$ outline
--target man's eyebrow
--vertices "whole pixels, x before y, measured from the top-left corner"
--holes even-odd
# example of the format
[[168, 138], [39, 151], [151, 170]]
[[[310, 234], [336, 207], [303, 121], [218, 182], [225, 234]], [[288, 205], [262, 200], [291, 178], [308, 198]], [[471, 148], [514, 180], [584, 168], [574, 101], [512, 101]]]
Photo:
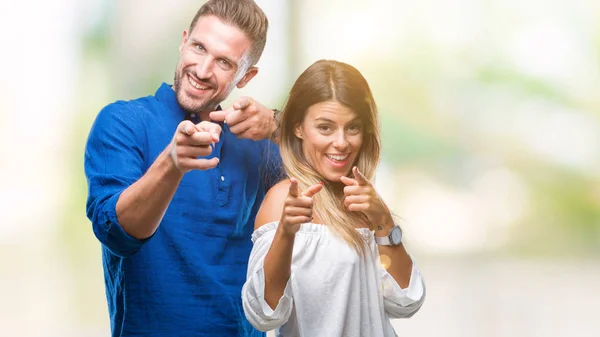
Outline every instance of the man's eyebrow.
[[190, 43], [195, 44], [202, 45], [203, 47], [203, 43], [202, 42], [198, 40], [193, 37], [190, 36], [189, 39]]

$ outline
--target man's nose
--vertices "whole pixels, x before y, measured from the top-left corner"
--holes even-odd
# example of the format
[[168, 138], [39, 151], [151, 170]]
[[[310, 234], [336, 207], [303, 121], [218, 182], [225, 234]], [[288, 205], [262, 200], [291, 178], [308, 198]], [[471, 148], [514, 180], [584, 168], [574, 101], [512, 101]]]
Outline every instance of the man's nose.
[[208, 79], [212, 77], [212, 63], [209, 57], [204, 57], [198, 62], [196, 71], [196, 75], [197, 75], [199, 79]]

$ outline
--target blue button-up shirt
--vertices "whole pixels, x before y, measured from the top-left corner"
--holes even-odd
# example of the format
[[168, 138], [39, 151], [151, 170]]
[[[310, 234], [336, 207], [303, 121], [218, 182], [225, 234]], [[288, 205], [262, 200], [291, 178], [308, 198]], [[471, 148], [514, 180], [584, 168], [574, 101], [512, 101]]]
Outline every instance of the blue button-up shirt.
[[252, 246], [250, 238], [255, 216], [266, 192], [281, 176], [281, 160], [277, 146], [268, 140], [258, 141], [239, 139], [223, 124], [220, 139], [210, 157], [219, 157], [218, 167], [207, 170], [194, 170], [185, 174], [155, 234], [146, 240], [137, 240], [124, 232], [117, 219], [115, 206], [121, 193], [141, 177], [170, 142], [179, 123], [188, 116], [179, 106], [172, 88], [164, 82], [154, 95], [130, 101], [118, 101], [107, 106], [98, 115], [89, 135], [85, 153], [85, 171], [88, 183], [87, 215], [102, 246], [106, 292], [113, 336], [265, 336], [252, 328], [245, 318], [241, 304], [241, 288], [245, 280], [248, 259]]

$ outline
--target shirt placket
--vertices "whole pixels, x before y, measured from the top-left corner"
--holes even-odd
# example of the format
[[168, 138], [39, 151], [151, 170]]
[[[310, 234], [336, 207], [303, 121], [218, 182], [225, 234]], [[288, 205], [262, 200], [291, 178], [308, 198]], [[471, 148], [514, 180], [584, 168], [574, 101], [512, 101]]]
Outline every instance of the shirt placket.
[[219, 157], [219, 162], [215, 168], [213, 169], [215, 173], [215, 179], [217, 179], [217, 183], [218, 189], [216, 199], [219, 206], [223, 206], [227, 203], [228, 199], [228, 195], [230, 184], [230, 177], [227, 176], [226, 171], [222, 169], [222, 164], [223, 160], [222, 155], [223, 142], [225, 141], [225, 132], [229, 132], [227, 124], [221, 124], [222, 130], [223, 130], [220, 136], [220, 141], [216, 143], [214, 148], [215, 156]]

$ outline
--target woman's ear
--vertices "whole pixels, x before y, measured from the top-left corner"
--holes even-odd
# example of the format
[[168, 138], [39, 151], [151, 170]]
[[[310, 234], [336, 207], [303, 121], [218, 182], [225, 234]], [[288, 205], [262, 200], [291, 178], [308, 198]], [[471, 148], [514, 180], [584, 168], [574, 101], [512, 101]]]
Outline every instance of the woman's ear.
[[294, 128], [294, 134], [295, 134], [297, 138], [302, 139], [302, 128], [300, 124], [297, 124]]

